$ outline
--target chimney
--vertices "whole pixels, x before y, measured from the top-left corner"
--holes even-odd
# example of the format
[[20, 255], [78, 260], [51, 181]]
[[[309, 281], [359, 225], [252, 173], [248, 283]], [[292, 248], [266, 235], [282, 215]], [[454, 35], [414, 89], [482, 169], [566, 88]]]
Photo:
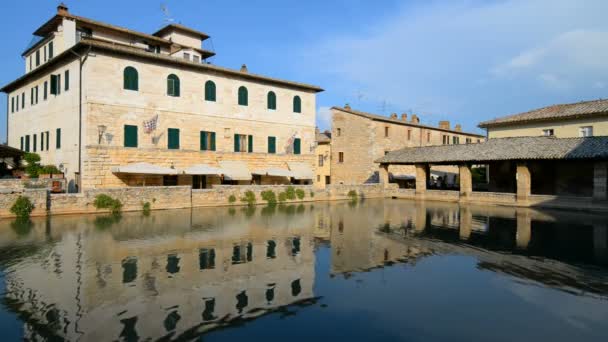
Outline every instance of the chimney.
[[450, 128], [450, 122], [448, 121], [439, 121], [439, 128], [442, 129], [449, 130]]
[[248, 73], [248, 70], [246, 64], [243, 64], [240, 69], [240, 72], [247, 73]]
[[456, 124], [454, 130], [460, 132], [462, 131], [462, 128], [460, 124]]
[[349, 110], [351, 110], [351, 108], [349, 104], [347, 102], [344, 107], [344, 109]]
[[406, 113], [402, 113], [401, 116], [401, 120], [405, 122], [407, 121], [407, 116], [408, 116]]
[[420, 119], [418, 118], [416, 114], [412, 114], [411, 119], [411, 123], [418, 124], [420, 123]]
[[390, 116], [391, 119], [395, 119], [395, 121], [398, 117], [396, 113], [392, 113]]
[[68, 8], [62, 1], [57, 7], [57, 14], [60, 15], [67, 15], [68, 13]]

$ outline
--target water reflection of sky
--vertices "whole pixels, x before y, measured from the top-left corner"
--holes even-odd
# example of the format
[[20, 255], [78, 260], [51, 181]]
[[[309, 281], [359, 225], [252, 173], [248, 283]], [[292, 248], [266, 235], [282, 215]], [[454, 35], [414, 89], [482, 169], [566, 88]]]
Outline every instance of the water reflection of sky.
[[549, 339], [558, 341], [575, 339], [604, 340], [608, 335], [608, 327], [601, 324], [608, 319], [607, 222], [602, 216], [578, 213], [547, 212], [501, 207], [465, 206], [390, 200], [368, 200], [362, 203], [319, 203], [287, 207], [242, 209], [225, 208], [152, 212], [149, 216], [133, 212], [114, 217], [55, 217], [21, 226], [0, 221], [0, 259], [2, 270], [3, 307], [0, 311], [0, 328], [9, 339], [44, 337], [89, 340], [191, 339], [203, 335], [206, 340], [242, 339], [291, 340], [342, 338], [357, 340], [481, 340]]

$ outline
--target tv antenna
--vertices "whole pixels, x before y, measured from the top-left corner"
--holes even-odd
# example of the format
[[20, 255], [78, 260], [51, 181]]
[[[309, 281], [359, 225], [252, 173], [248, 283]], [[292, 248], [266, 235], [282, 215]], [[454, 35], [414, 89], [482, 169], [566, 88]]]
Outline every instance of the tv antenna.
[[175, 21], [174, 18], [171, 17], [168, 7], [163, 3], [161, 3], [160, 8], [163, 13], [165, 17], [164, 22], [167, 23], [171, 23]]

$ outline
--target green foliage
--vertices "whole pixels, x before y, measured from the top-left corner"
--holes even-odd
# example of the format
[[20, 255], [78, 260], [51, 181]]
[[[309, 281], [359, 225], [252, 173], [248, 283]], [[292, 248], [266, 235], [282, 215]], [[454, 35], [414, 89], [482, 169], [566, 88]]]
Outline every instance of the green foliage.
[[474, 184], [483, 184], [487, 183], [486, 172], [486, 168], [484, 167], [475, 167], [471, 169], [472, 176], [472, 180]]
[[253, 205], [252, 205], [242, 208], [242, 210], [246, 217], [250, 218], [251, 217], [255, 214], [257, 208]]
[[144, 215], [147, 216], [150, 214], [151, 208], [151, 204], [150, 202], [146, 202], [142, 204], [143, 210]]
[[11, 223], [11, 227], [15, 232], [18, 236], [24, 236], [28, 235], [31, 231], [33, 227], [33, 224], [29, 218], [22, 218], [18, 217], [17, 219], [12, 222]]
[[285, 192], [286, 194], [286, 198], [290, 200], [294, 200], [296, 199], [296, 195], [295, 188], [291, 186], [288, 186]]
[[41, 166], [39, 164], [40, 160], [41, 160], [39, 155], [35, 153], [27, 153], [24, 155], [24, 159], [27, 163], [25, 170], [26, 174], [31, 178], [38, 178], [39, 175], [41, 170]]
[[10, 209], [11, 213], [15, 214], [19, 219], [28, 219], [30, 215], [34, 208], [33, 204], [29, 198], [24, 196], [19, 196], [15, 202]]
[[354, 190], [350, 190], [347, 195], [352, 201], [356, 201], [358, 196], [356, 191]]
[[62, 172], [54, 165], [44, 165], [46, 166], [42, 166], [39, 172], [39, 174], [59, 174]]
[[304, 213], [306, 208], [305, 208], [304, 204], [300, 204], [297, 208], [297, 213]]
[[94, 221], [94, 224], [97, 230], [104, 230], [119, 222], [122, 218], [122, 215], [119, 213], [113, 213], [109, 215], [107, 215], [97, 216]]
[[35, 164], [39, 163], [41, 159], [39, 155], [36, 153], [29, 153], [29, 152], [25, 154], [23, 158], [28, 164]]
[[279, 193], [278, 199], [280, 203], [284, 203], [287, 199], [287, 194], [284, 192], [280, 192], [282, 193]]
[[234, 195], [230, 195], [228, 199], [229, 203], [235, 203], [236, 201], [236, 197]]
[[305, 194], [304, 190], [300, 189], [296, 189], [298, 190], [295, 190], [296, 195], [298, 199], [303, 200], [305, 196]]
[[269, 205], [275, 205], [277, 202], [277, 198], [275, 192], [271, 190], [265, 190], [267, 191], [263, 191], [261, 194], [262, 199], [266, 201]]
[[312, 199], [315, 195], [314, 191], [311, 191], [310, 194], [310, 196]]
[[122, 208], [122, 204], [119, 199], [115, 199], [105, 194], [100, 194], [95, 197], [94, 206], [98, 209], [108, 209], [114, 214], [120, 213]]
[[256, 199], [255, 195], [252, 190], [251, 192], [250, 190], [245, 192], [245, 196], [241, 198], [241, 202], [243, 202], [247, 203], [248, 206], [252, 206], [255, 205], [256, 201]]

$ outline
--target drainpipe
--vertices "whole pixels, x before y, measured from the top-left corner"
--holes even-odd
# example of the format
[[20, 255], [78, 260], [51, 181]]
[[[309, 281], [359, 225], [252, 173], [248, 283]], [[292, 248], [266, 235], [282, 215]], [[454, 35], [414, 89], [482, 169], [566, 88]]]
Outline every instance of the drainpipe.
[[69, 51], [79, 58], [79, 100], [78, 109], [79, 113], [78, 142], [78, 175], [79, 177], [78, 192], [81, 192], [82, 172], [82, 72], [84, 64], [88, 58], [91, 49], [90, 45], [85, 54], [84, 53], [84, 57], [78, 54], [72, 49]]

